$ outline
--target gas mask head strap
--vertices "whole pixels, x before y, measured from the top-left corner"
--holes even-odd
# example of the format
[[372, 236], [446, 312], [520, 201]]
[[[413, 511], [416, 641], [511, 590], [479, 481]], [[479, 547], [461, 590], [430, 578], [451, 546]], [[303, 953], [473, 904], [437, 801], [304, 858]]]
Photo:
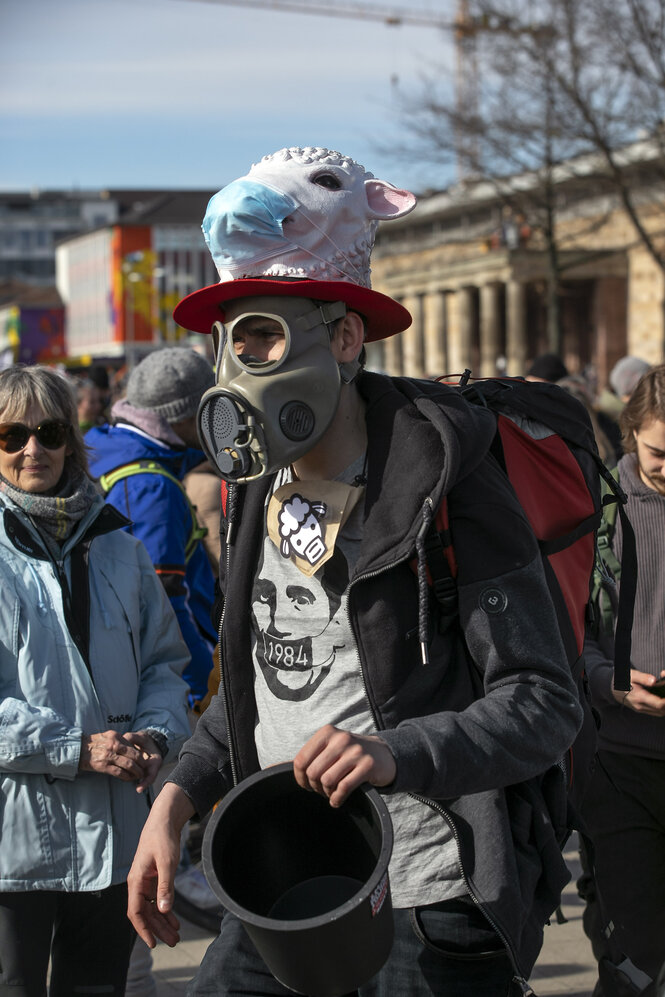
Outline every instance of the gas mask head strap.
[[[330, 339], [332, 341], [335, 323], [347, 315], [347, 308], [344, 302], [338, 301], [329, 303], [320, 302], [315, 310], [298, 319], [298, 325], [306, 331], [313, 327], [322, 323], [327, 326]], [[347, 384], [353, 381], [361, 369], [361, 363], [357, 360], [338, 365], [342, 382]]]
[[328, 327], [329, 334], [331, 339], [333, 334], [333, 327], [335, 323], [346, 315], [346, 305], [340, 301], [335, 302], [322, 302], [317, 304], [316, 308], [297, 319], [296, 323], [302, 331], [307, 331], [319, 325], [323, 324]]

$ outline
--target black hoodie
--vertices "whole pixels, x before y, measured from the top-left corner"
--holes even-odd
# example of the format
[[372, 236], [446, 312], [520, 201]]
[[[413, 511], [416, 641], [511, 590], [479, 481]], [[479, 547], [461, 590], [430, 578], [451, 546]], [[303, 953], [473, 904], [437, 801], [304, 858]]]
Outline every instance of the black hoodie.
[[[559, 902], [560, 892], [569, 877], [557, 842], [565, 816], [565, 786], [558, 762], [575, 737], [583, 716], [560, 638], [535, 539], [509, 482], [487, 450], [494, 433], [494, 417], [447, 386], [364, 373], [358, 385], [367, 405], [368, 455], [363, 538], [350, 584], [348, 605], [374, 720], [397, 762], [397, 778], [385, 792], [409, 792], [426, 799], [451, 826], [458, 844], [465, 883], [509, 949], [519, 976], [528, 977], [542, 943], [542, 927]], [[173, 777], [203, 815], [235, 783], [258, 769], [253, 733], [255, 722], [250, 626], [251, 592], [263, 534], [264, 501], [271, 479], [241, 489], [228, 508], [229, 522], [221, 582], [226, 597], [222, 631], [222, 685], [186, 746]], [[419, 640], [419, 591], [412, 565], [419, 531], [447, 493], [452, 537], [458, 563], [459, 625], [439, 632], [433, 598], [430, 607], [429, 664], [423, 665]]]

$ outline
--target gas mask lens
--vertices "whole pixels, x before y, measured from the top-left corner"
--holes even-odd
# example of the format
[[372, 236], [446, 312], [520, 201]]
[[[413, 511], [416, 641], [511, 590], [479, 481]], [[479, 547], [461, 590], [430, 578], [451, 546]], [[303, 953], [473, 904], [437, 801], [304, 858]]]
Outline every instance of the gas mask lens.
[[225, 346], [228, 342], [229, 352], [241, 367], [251, 373], [257, 374], [271, 371], [279, 367], [289, 350], [290, 336], [288, 324], [281, 316], [269, 313], [252, 313], [242, 314], [225, 325], [215, 323], [219, 339], [219, 343], [216, 350], [219, 364]]

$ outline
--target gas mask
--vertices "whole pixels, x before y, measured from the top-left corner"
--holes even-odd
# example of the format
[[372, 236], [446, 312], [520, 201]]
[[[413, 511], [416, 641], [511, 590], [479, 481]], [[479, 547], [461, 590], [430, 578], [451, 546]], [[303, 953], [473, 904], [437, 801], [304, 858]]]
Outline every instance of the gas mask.
[[216, 322], [213, 327], [218, 383], [203, 395], [198, 412], [198, 429], [203, 450], [227, 482], [244, 484], [258, 479], [298, 460], [319, 441], [331, 423], [337, 409], [342, 382], [351, 382], [360, 368], [358, 361], [340, 366], [334, 357], [330, 347], [334, 324], [346, 314], [346, 305], [340, 301], [316, 303], [305, 297], [268, 296], [234, 300], [225, 307], [225, 323]]

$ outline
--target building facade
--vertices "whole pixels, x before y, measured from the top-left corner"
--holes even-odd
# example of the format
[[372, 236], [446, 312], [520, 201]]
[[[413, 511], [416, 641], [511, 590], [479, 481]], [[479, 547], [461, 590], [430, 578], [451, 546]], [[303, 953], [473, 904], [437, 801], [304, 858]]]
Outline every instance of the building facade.
[[[533, 176], [513, 177], [501, 183], [482, 180], [423, 195], [410, 215], [380, 226], [373, 255], [372, 286], [401, 301], [413, 315], [413, 325], [403, 335], [368, 346], [368, 364], [376, 369], [413, 376], [459, 375], [469, 367], [475, 376], [521, 375], [536, 356], [552, 349], [552, 241], [556, 250], [557, 350], [572, 373], [593, 365], [601, 387], [616, 360], [630, 352], [654, 364], [665, 359], [663, 270], [644, 247], [617, 194], [590, 159], [560, 166], [552, 175], [554, 241], [546, 240], [537, 181]], [[39, 285], [56, 284], [65, 314], [64, 352], [68, 363], [81, 364], [102, 360], [133, 362], [149, 349], [188, 337], [171, 318], [174, 305], [187, 293], [218, 280], [199, 226], [212, 191], [111, 190], [96, 192], [0, 194], [0, 276]], [[641, 222], [665, 254], [665, 163], [647, 142], [632, 147], [624, 162]], [[0, 344], [17, 335], [16, 311], [5, 310], [0, 316]]]
[[13, 280], [28, 284], [51, 285], [55, 284], [55, 247], [61, 240], [115, 221], [120, 216], [126, 201], [108, 191], [72, 192], [35, 190], [28, 192], [0, 193], [0, 281]]
[[[520, 204], [528, 204], [528, 178], [515, 178], [503, 190], [485, 181], [422, 197], [412, 214], [380, 228], [373, 256], [372, 286], [400, 300], [413, 315], [413, 326], [400, 337], [371, 345], [367, 356], [373, 367], [412, 376], [457, 375], [469, 367], [475, 376], [521, 375], [536, 356], [552, 349], [548, 323], [550, 250], [539, 223], [540, 211], [518, 211], [506, 205], [518, 189]], [[664, 359], [663, 306], [663, 272], [642, 243], [617, 194], [576, 165], [577, 170], [562, 169], [556, 178], [555, 215], [558, 276], [556, 288], [560, 332], [558, 350], [571, 373], [592, 364], [602, 385], [616, 360], [630, 352], [654, 364]], [[660, 246], [665, 236], [665, 169], [635, 170], [640, 219]]]

